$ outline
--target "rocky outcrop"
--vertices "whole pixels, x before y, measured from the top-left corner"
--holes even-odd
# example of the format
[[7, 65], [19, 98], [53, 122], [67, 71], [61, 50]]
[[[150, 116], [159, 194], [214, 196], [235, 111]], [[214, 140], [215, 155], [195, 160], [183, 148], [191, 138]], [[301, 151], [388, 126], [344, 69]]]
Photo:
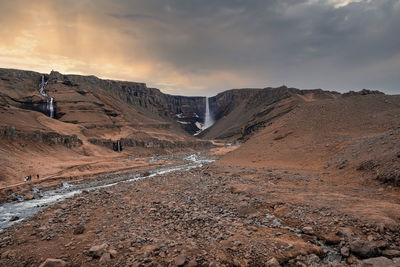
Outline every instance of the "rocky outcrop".
[[343, 97], [355, 96], [366, 95], [384, 95], [384, 93], [377, 90], [374, 90], [364, 89], [362, 90], [357, 92], [353, 91], [349, 91], [349, 92], [343, 94]]
[[32, 132], [25, 132], [17, 130], [14, 126], [8, 126], [0, 128], [0, 137], [9, 139], [13, 140], [24, 139], [35, 142], [40, 142], [49, 145], [61, 145], [69, 148], [74, 147], [78, 147], [82, 145], [82, 141], [75, 135], [62, 135], [55, 132], [45, 132], [37, 130]]
[[[132, 138], [122, 138], [119, 139], [122, 148], [127, 147], [133, 147], [156, 148], [164, 149], [189, 148], [208, 148], [212, 146], [212, 143], [208, 141], [188, 141], [184, 142], [180, 141], [176, 141], [172, 142], [172, 141], [163, 140], [152, 138], [147, 138], [143, 140], [139, 140]], [[103, 139], [95, 138], [90, 138], [89, 141], [90, 143], [108, 148], [113, 150], [113, 144], [119, 140]]]

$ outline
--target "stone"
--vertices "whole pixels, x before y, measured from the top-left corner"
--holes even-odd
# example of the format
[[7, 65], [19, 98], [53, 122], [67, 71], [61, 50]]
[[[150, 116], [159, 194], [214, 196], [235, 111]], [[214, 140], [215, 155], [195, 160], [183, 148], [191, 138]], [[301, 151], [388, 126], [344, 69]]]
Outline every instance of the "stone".
[[345, 257], [348, 257], [350, 255], [350, 251], [348, 247], [342, 247], [340, 250], [341, 255]]
[[319, 236], [320, 239], [324, 240], [327, 245], [335, 245], [340, 243], [341, 241], [340, 237], [334, 233], [332, 232], [326, 234], [322, 233]]
[[361, 267], [396, 267], [395, 263], [391, 260], [387, 258], [383, 257], [377, 257], [375, 258], [370, 258], [362, 261]]
[[107, 244], [105, 243], [101, 245], [92, 246], [91, 248], [90, 248], [88, 253], [89, 255], [90, 256], [94, 258], [98, 258], [102, 256], [104, 252], [107, 247]]
[[184, 265], [186, 261], [186, 257], [182, 255], [175, 257], [174, 262], [175, 265], [178, 266], [182, 266]]
[[274, 258], [272, 258], [266, 262], [266, 266], [269, 267], [281, 267], [281, 266], [276, 258], [272, 257]]
[[85, 229], [86, 228], [82, 225], [78, 225], [74, 230], [73, 234], [75, 235], [79, 235], [84, 233]]
[[109, 249], [108, 251], [113, 259], [114, 258], [117, 256], [118, 252], [114, 249]]
[[337, 234], [340, 236], [350, 239], [353, 235], [354, 234], [353, 232], [350, 228], [346, 227], [342, 227], [338, 229]]
[[194, 267], [198, 266], [198, 264], [196, 260], [195, 259], [191, 259], [193, 260], [190, 260], [186, 266], [187, 267]]
[[101, 263], [106, 263], [110, 261], [111, 259], [111, 254], [107, 252], [108, 253], [104, 253], [101, 257], [99, 261]]
[[305, 234], [312, 235], [314, 234], [314, 231], [312, 227], [308, 226], [302, 228], [302, 232]]
[[67, 267], [68, 265], [68, 263], [63, 260], [60, 259], [48, 258], [38, 267]]
[[400, 250], [388, 249], [384, 250], [382, 252], [383, 257], [384, 256], [390, 258], [400, 257]]
[[26, 193], [24, 196], [24, 200], [30, 200], [34, 199], [34, 195], [31, 193]]
[[361, 240], [355, 240], [350, 243], [350, 249], [352, 253], [361, 258], [369, 258], [378, 256], [380, 253], [379, 248], [372, 242], [365, 242]]
[[1, 259], [10, 259], [15, 257], [16, 256], [16, 252], [14, 251], [6, 251], [1, 254]]
[[10, 219], [10, 221], [16, 221], [20, 219], [20, 217], [18, 216], [12, 216]]

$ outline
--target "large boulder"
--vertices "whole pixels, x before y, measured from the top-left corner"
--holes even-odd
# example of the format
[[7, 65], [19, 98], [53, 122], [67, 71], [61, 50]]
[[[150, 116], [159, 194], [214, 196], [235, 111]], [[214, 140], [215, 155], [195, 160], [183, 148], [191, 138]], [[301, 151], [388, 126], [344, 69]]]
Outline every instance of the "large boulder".
[[69, 266], [68, 263], [63, 260], [60, 259], [48, 258], [38, 267], [65, 267]]
[[89, 255], [90, 256], [94, 258], [98, 258], [102, 256], [106, 251], [107, 245], [105, 242], [104, 244], [100, 245], [93, 246], [90, 248], [88, 253]]
[[398, 265], [396, 264], [391, 260], [387, 258], [383, 257], [375, 257], [377, 258], [373, 258], [367, 259], [362, 261], [362, 267], [398, 267]]
[[350, 243], [350, 249], [353, 254], [361, 258], [370, 258], [375, 257], [380, 255], [380, 251], [378, 247], [375, 243], [371, 242], [367, 242], [360, 240], [355, 240]]

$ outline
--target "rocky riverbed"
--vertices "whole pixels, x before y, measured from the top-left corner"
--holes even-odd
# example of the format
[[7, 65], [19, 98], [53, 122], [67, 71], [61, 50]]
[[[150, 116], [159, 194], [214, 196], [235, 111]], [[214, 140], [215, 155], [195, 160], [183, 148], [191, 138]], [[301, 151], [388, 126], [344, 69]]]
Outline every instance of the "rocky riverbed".
[[[6, 229], [0, 236], [1, 266], [36, 266], [47, 261], [57, 260], [58, 264], [68, 264], [72, 266], [283, 266], [400, 266], [400, 238], [398, 225], [377, 221], [353, 208], [368, 198], [388, 204], [396, 202], [399, 198], [383, 192], [371, 194], [373, 188], [362, 191], [341, 188], [339, 193], [324, 187], [326, 180], [317, 174], [292, 172], [291, 170], [224, 166], [213, 165], [161, 174], [132, 182], [123, 183], [83, 193], [40, 212], [30, 219]], [[354, 206], [347, 209], [335, 204], [339, 198], [345, 203], [351, 200]], [[375, 208], [369, 200], [371, 213]], [[318, 194], [315, 188], [318, 183]]]

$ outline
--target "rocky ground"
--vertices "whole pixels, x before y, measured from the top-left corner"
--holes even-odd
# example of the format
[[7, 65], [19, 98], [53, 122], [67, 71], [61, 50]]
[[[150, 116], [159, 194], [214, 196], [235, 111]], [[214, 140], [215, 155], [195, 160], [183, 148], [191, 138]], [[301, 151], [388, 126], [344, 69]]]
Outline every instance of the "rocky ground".
[[[100, 266], [312, 266], [400, 266], [400, 200], [398, 188], [386, 187], [376, 190], [376, 186], [365, 185], [361, 187], [355, 183], [344, 185], [337, 183], [328, 176], [310, 172], [299, 172], [289, 169], [248, 168], [219, 165], [218, 163], [200, 168], [161, 175], [130, 183], [124, 183], [109, 188], [88, 192], [56, 205], [35, 216], [4, 231], [0, 236], [1, 266], [37, 266], [47, 261], [43, 266]], [[59, 265], [51, 265], [50, 259], [57, 259]]]

